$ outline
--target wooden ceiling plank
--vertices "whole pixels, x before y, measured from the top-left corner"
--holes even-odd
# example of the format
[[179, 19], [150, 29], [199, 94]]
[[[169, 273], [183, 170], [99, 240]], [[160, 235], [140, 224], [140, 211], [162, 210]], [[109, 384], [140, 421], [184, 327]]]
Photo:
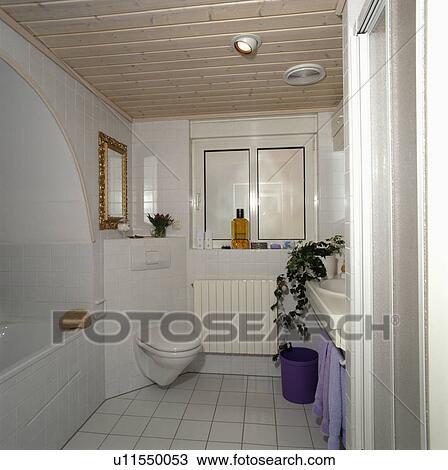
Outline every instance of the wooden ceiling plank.
[[[28, 21], [86, 17], [92, 16], [115, 15], [120, 14], [183, 8], [217, 5], [224, 4], [247, 3], [253, 2], [253, 0], [142, 0], [75, 0], [71, 1], [63, 0], [63, 3], [56, 3], [49, 1], [38, 2], [35, 0], [28, 0], [27, 5], [20, 1], [14, 2], [5, 2], [9, 4], [5, 10], [19, 21]], [[315, 11], [324, 10], [335, 9], [335, 0], [315, 1], [316, 4]], [[20, 3], [23, 5], [14, 5], [14, 3]]]
[[[269, 71], [265, 72], [260, 72], [253, 74], [236, 74], [230, 77], [226, 75], [222, 76], [203, 77], [199, 79], [196, 77], [188, 77], [172, 79], [159, 79], [143, 81], [133, 81], [122, 83], [117, 83], [98, 85], [98, 89], [102, 90], [104, 94], [118, 92], [124, 93], [138, 93], [142, 90], [146, 90], [156, 88], [167, 88], [171, 89], [176, 88], [179, 90], [188, 88], [207, 87], [227, 87], [238, 86], [242, 83], [247, 84], [251, 83], [255, 86], [264, 85], [273, 81], [277, 82], [283, 79], [281, 75], [278, 71]], [[342, 70], [337, 73], [330, 72], [322, 83], [338, 83], [342, 86], [343, 81]]]
[[183, 120], [192, 119], [192, 120], [203, 119], [242, 118], [240, 117], [247, 118], [253, 116], [259, 117], [264, 116], [288, 115], [307, 114], [312, 114], [320, 112], [335, 112], [338, 108], [339, 103], [324, 106], [319, 105], [319, 106], [311, 108], [300, 107], [300, 109], [294, 108], [279, 108], [267, 110], [262, 108], [252, 112], [251, 110], [239, 112], [226, 111], [218, 112], [214, 111], [204, 114], [198, 114], [184, 113], [165, 115], [160, 114], [156, 116], [148, 114], [143, 116], [135, 115], [134, 118], [134, 122], [148, 122], [164, 120], [169, 121], [183, 119]]
[[[84, 68], [74, 68], [81, 74], [88, 79], [94, 76], [113, 76], [119, 74], [140, 73], [160, 71], [173, 71], [195, 69], [201, 69], [230, 66], [239, 66], [284, 63], [287, 62], [310, 62], [314, 63], [335, 60], [338, 64], [342, 63], [342, 50], [337, 49], [335, 50], [267, 54], [258, 56], [255, 61], [248, 61], [238, 56], [223, 58], [193, 59], [193, 60], [139, 64], [123, 65], [103, 66]], [[336, 62], [324, 62], [336, 66]]]
[[[187, 77], [207, 77], [219, 75], [229, 75], [229, 80], [231, 75], [246, 73], [263, 73], [275, 71], [282, 75], [287, 68], [296, 64], [296, 61], [278, 63], [256, 64], [220, 67], [198, 68], [166, 71], [166, 70], [150, 72], [121, 74], [102, 76], [93, 76], [89, 77], [88, 81], [93, 84], [99, 84], [135, 81], [158, 79], [164, 79]], [[331, 74], [342, 69], [342, 60], [332, 59], [316, 61], [316, 64], [322, 65], [326, 69], [327, 74]]]
[[[164, 51], [146, 52], [75, 58], [68, 58], [64, 59], [67, 64], [74, 68], [82, 68], [112, 65], [136, 64], [195, 59], [200, 59], [222, 57], [234, 57], [235, 53], [234, 49], [228, 45], [218, 47], [200, 48], [185, 50]], [[299, 52], [332, 50], [337, 49], [341, 50], [342, 38], [321, 39], [317, 39], [304, 41], [292, 41], [263, 44], [257, 56], [258, 58], [271, 53]]]
[[[333, 1], [323, 0], [272, 0], [268, 2], [261, 0], [254, 0], [249, 2], [245, 1], [209, 6], [196, 6], [192, 8], [185, 7], [167, 10], [134, 12], [120, 15], [108, 15], [100, 16], [96, 13], [89, 17], [69, 17], [65, 19], [51, 20], [27, 21], [22, 24], [27, 27], [37, 35], [51, 35], [94, 32], [148, 27], [194, 24], [259, 17], [269, 17], [313, 13], [320, 11], [329, 13], [334, 11]], [[321, 7], [326, 5], [327, 9]]]
[[[119, 54], [138, 53], [147, 53], [163, 51], [188, 51], [194, 49], [203, 49], [205, 44], [207, 48], [214, 47], [223, 47], [229, 46], [228, 35], [209, 35], [199, 37], [174, 38], [145, 41], [92, 45], [61, 47], [57, 46], [53, 48], [54, 53], [62, 59], [81, 57], [94, 57]], [[342, 41], [342, 29], [341, 25], [325, 25], [327, 26], [295, 29], [286, 29], [271, 31], [265, 31], [262, 33], [263, 47], [270, 43], [284, 43], [290, 41], [301, 41], [330, 38], [340, 38]]]
[[214, 34], [231, 35], [246, 31], [255, 33], [269, 30], [298, 29], [308, 27], [341, 24], [341, 19], [333, 12], [322, 12], [284, 16], [260, 18], [249, 18], [226, 21], [214, 21], [206, 23], [193, 23], [185, 25], [161, 26], [113, 31], [83, 33], [77, 34], [64, 34], [47, 36], [43, 35], [38, 37], [49, 47], [60, 47], [128, 42], [175, 38], [195, 37], [209, 35], [212, 30]]
[[224, 88], [204, 87], [192, 91], [184, 90], [165, 91], [149, 90], [145, 93], [130, 95], [125, 95], [121, 94], [117, 95], [109, 94], [108, 96], [117, 103], [122, 102], [137, 102], [154, 97], [159, 98], [200, 96], [215, 96], [231, 94], [235, 95], [242, 94], [254, 94], [274, 91], [279, 93], [294, 90], [295, 94], [310, 95], [336, 91], [339, 93], [342, 88], [341, 83], [330, 85], [324, 87], [311, 89], [307, 87], [290, 87], [285, 84], [280, 84], [276, 86], [265, 86], [257, 87], [251, 86], [241, 87], [237, 86]]
[[201, 104], [214, 105], [220, 103], [241, 103], [244, 99], [244, 102], [253, 102], [270, 99], [279, 101], [279, 102], [291, 100], [303, 99], [304, 101], [327, 100], [337, 99], [342, 97], [342, 92], [336, 93], [317, 95], [309, 95], [305, 96], [292, 93], [275, 93], [253, 94], [248, 94], [240, 96], [229, 94], [225, 96], [207, 97], [198, 97], [171, 99], [149, 100], [143, 100], [139, 103], [115, 102], [128, 111], [138, 109], [142, 109], [146, 107], [159, 106], [165, 107], [171, 105], [186, 105], [190, 104], [195, 106]]
[[332, 89], [311, 93], [305, 93], [297, 91], [285, 90], [280, 91], [267, 89], [261, 89], [255, 92], [254, 91], [244, 90], [227, 91], [227, 93], [206, 94], [185, 96], [179, 95], [173, 95], [160, 97], [156, 95], [143, 97], [139, 100], [114, 99], [113, 101], [118, 105], [138, 107], [137, 106], [144, 103], [149, 104], [157, 102], [166, 102], [170, 101], [177, 102], [181, 101], [186, 102], [190, 100], [198, 100], [198, 102], [219, 98], [243, 99], [246, 97], [256, 97], [265, 96], [269, 97], [276, 96], [289, 96], [309, 98], [324, 96], [340, 96], [342, 92], [341, 88], [337, 89]]
[[174, 115], [182, 112], [192, 114], [198, 114], [208, 110], [213, 112], [227, 110], [236, 110], [240, 111], [260, 109], [266, 111], [274, 109], [277, 107], [299, 109], [302, 107], [310, 109], [314, 106], [318, 107], [330, 105], [336, 106], [340, 101], [339, 96], [337, 99], [324, 101], [300, 101], [278, 102], [266, 102], [248, 103], [246, 102], [205, 106], [205, 105], [193, 107], [190, 105], [182, 108], [177, 105], [173, 108], [165, 107], [142, 108], [138, 110], [133, 111], [133, 116], [140, 114], [141, 115], [147, 114], [160, 115]]
[[[125, 96], [135, 94], [145, 93], [149, 91], [159, 92], [163, 90], [174, 91], [190, 90], [191, 91], [206, 89], [219, 89], [261, 87], [277, 86], [284, 83], [281, 77], [276, 73], [268, 73], [255, 77], [243, 75], [239, 76], [233, 76], [232, 81], [226, 77], [222, 78], [217, 76], [199, 80], [191, 77], [174, 81], [156, 80], [147, 83], [120, 85], [114, 84], [100, 88], [110, 96], [115, 96], [120, 95]], [[321, 86], [342, 86], [343, 79], [342, 74], [327, 76], [323, 81], [318, 84], [305, 87], [310, 89]]]

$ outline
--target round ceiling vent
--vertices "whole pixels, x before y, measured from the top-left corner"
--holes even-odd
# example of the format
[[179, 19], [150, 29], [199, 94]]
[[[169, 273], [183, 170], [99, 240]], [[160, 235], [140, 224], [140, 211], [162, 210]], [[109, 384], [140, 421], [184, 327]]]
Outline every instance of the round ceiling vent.
[[325, 69], [321, 66], [317, 64], [300, 64], [290, 68], [284, 73], [283, 78], [286, 83], [293, 86], [301, 86], [314, 84], [324, 79], [326, 75]]

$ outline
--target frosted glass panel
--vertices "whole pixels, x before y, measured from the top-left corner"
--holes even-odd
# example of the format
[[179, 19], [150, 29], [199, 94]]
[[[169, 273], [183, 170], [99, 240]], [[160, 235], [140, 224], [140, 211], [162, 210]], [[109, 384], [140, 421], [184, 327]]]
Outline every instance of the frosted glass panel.
[[258, 193], [259, 215], [259, 238], [264, 240], [305, 239], [304, 156], [304, 148], [285, 148], [283, 149], [258, 149]]
[[204, 151], [205, 182], [205, 229], [213, 233], [213, 238], [226, 240], [231, 238], [231, 221], [235, 216], [237, 208], [243, 208], [247, 219], [249, 219], [249, 149], [240, 150]]

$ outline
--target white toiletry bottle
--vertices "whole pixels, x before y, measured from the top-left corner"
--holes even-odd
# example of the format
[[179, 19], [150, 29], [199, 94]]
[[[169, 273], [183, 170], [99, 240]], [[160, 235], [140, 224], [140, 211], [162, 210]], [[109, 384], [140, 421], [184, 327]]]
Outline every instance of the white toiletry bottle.
[[211, 231], [206, 231], [205, 234], [205, 238], [204, 243], [206, 251], [207, 250], [212, 250], [213, 248], [213, 236]]
[[202, 231], [198, 231], [197, 233], [196, 244], [196, 248], [199, 249], [204, 249], [204, 234]]

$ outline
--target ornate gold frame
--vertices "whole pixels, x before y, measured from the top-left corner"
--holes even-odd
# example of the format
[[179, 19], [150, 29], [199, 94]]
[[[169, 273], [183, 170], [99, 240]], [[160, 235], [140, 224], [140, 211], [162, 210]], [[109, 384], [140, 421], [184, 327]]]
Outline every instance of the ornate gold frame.
[[[127, 177], [127, 146], [124, 144], [99, 131], [98, 143], [99, 167], [99, 224], [100, 230], [113, 229], [117, 229], [118, 223], [121, 220], [128, 217]], [[108, 171], [108, 150], [109, 148], [122, 155], [122, 201], [123, 217], [111, 217], [108, 213], [108, 183], [107, 179]]]

